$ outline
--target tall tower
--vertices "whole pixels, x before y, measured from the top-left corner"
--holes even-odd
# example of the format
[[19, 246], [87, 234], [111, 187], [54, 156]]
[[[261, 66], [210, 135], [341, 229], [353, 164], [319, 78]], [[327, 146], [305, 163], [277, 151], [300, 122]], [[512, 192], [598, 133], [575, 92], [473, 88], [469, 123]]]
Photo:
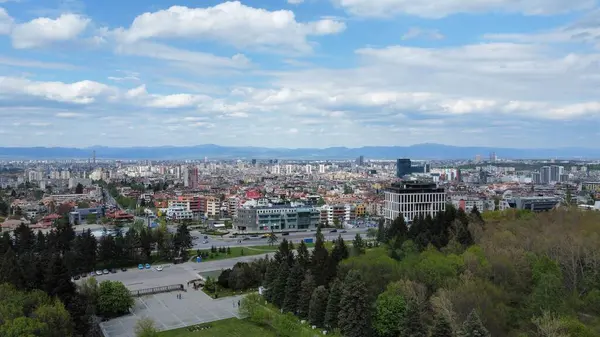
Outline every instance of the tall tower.
[[93, 156], [92, 158], [93, 160], [92, 161], [94, 166], [96, 163], [96, 152], [97, 151], [93, 150]]

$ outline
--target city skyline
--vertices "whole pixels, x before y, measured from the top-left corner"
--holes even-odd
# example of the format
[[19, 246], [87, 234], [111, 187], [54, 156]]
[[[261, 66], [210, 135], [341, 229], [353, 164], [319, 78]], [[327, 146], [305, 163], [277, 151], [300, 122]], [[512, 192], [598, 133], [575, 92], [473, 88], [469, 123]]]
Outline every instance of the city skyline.
[[0, 45], [4, 56], [0, 57], [0, 134], [3, 146], [144, 146], [214, 144], [237, 146], [308, 148], [408, 145], [422, 143], [508, 148], [590, 147], [589, 142], [599, 135], [595, 121], [599, 116], [598, 77], [597, 29], [600, 19], [596, 0], [530, 2], [500, 1], [485, 3], [478, 0], [433, 1], [426, 6], [401, 0], [379, 1], [358, 0], [218, 1], [171, 1], [137, 2], [53, 0], [40, 5], [27, 1], [3, 1], [0, 8]]

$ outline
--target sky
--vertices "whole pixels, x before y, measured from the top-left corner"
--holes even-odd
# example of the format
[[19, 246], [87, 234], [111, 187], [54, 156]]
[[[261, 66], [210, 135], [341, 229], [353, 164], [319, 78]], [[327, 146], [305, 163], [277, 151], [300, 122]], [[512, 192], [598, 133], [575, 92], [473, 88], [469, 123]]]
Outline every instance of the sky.
[[299, 147], [366, 146], [435, 143], [462, 146], [483, 146], [523, 148], [594, 147], [600, 134], [600, 10], [596, 0], [251, 0], [225, 2], [210, 0], [87, 0], [0, 0], [0, 146], [150, 146], [216, 144], [230, 146]]

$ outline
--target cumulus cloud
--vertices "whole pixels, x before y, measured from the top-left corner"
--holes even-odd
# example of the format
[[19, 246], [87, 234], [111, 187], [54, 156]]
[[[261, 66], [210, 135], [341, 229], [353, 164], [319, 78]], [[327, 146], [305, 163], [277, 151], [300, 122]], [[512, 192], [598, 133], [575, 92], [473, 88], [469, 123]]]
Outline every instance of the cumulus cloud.
[[5, 35], [9, 34], [14, 24], [14, 20], [8, 13], [4, 8], [0, 8], [0, 34]]
[[322, 35], [339, 33], [345, 29], [345, 24], [329, 19], [305, 23], [297, 21], [293, 12], [286, 10], [280, 10], [272, 11], [250, 7], [242, 4], [238, 1], [221, 3], [213, 7], [201, 8], [192, 8], [181, 6], [174, 6], [167, 9], [154, 12], [148, 12], [136, 17], [129, 28], [115, 31], [120, 40], [126, 43], [133, 43], [150, 39], [170, 39], [174, 38], [211, 40], [231, 45], [238, 48], [267, 48], [282, 47], [303, 52], [311, 51], [311, 46], [307, 39], [311, 35]]
[[428, 29], [424, 29], [417, 27], [411, 27], [402, 37], [403, 40], [415, 39], [416, 38], [421, 38], [433, 40], [439, 40], [444, 38], [444, 35], [439, 32], [438, 30]]
[[382, 17], [398, 14], [405, 14], [428, 18], [439, 18], [458, 13], [473, 13], [494, 12], [517, 13], [528, 15], [549, 15], [593, 8], [596, 4], [596, 0], [574, 0], [570, 1], [556, 0], [497, 0], [493, 1], [485, 0], [438, 0], [424, 1], [402, 0], [332, 0], [332, 2], [355, 16]]
[[79, 36], [88, 26], [91, 21], [89, 18], [74, 14], [63, 14], [55, 19], [43, 17], [34, 19], [28, 22], [15, 25], [12, 29], [11, 36], [13, 47], [19, 49], [26, 49], [46, 46], [53, 43], [72, 40]]

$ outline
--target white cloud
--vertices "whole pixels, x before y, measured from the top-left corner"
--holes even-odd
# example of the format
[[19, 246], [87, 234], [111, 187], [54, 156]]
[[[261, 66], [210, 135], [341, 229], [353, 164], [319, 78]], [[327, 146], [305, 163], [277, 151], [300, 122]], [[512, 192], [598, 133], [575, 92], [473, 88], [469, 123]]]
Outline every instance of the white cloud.
[[405, 14], [428, 18], [439, 18], [458, 13], [473, 13], [492, 12], [519, 13], [527, 15], [547, 15], [593, 8], [596, 4], [596, 0], [574, 0], [570, 1], [558, 0], [447, 0], [414, 1], [409, 0], [332, 0], [333, 3], [343, 8], [353, 15], [362, 16], [384, 17], [399, 14]]
[[438, 30], [424, 29], [417, 27], [411, 27], [402, 37], [403, 41], [404, 40], [419, 38], [423, 38], [433, 40], [439, 40], [444, 38], [444, 35], [439, 32]]
[[15, 25], [12, 30], [11, 36], [13, 47], [19, 49], [26, 49], [46, 46], [58, 42], [63, 42], [75, 39], [85, 30], [91, 21], [89, 18], [74, 14], [64, 14], [55, 19], [46, 18], [44, 17], [35, 19], [25, 23]]
[[8, 13], [4, 8], [0, 8], [0, 34], [2, 35], [6, 35], [10, 33], [14, 24], [14, 20]]
[[293, 11], [283, 10], [272, 11], [250, 7], [242, 4], [238, 1], [222, 3], [213, 7], [201, 8], [191, 8], [180, 6], [173, 6], [168, 9], [155, 12], [148, 12], [138, 16], [128, 29], [120, 29], [115, 32], [124, 43], [132, 43], [150, 39], [169, 39], [176, 38], [209, 40], [232, 45], [238, 48], [246, 48], [250, 47], [267, 48], [281, 47], [303, 52], [311, 51], [311, 47], [307, 39], [309, 35], [321, 35], [337, 33], [345, 29], [345, 24], [329, 19], [313, 22], [304, 23], [296, 21]]
[[68, 112], [60, 112], [55, 114], [55, 116], [59, 118], [75, 118], [84, 116], [80, 113]]
[[115, 89], [100, 83], [86, 80], [73, 83], [32, 81], [24, 78], [0, 77], [0, 94], [9, 94], [20, 96], [30, 96], [58, 102], [81, 104], [89, 104], [95, 102], [98, 97], [103, 96], [110, 96], [118, 93]]
[[288, 0], [286, 1], [290, 4], [296, 5], [301, 4], [305, 1], [303, 0]]

